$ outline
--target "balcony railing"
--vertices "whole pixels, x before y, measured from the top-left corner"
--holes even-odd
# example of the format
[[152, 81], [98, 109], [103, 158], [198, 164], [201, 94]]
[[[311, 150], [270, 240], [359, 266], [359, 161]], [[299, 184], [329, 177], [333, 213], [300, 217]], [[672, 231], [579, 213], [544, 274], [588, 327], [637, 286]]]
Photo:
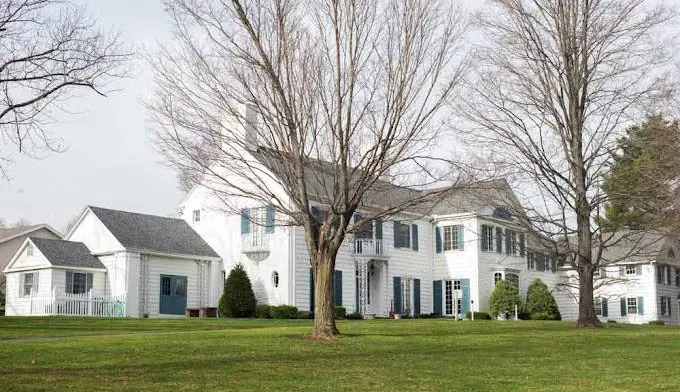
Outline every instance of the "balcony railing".
[[354, 249], [353, 254], [357, 255], [372, 256], [380, 255], [384, 255], [383, 241], [380, 239], [355, 239], [354, 244]]
[[242, 234], [241, 239], [241, 245], [242, 253], [269, 252], [270, 248], [270, 235], [265, 233], [258, 233], [254, 233]]

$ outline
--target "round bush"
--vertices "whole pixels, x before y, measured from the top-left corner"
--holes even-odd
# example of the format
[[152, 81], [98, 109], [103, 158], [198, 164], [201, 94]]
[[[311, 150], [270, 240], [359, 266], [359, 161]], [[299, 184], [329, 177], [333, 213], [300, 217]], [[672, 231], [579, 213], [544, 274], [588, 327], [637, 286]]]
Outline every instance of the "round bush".
[[561, 316], [555, 299], [550, 292], [547, 286], [539, 279], [535, 279], [528, 288], [526, 303], [526, 312], [529, 312], [531, 320], [561, 320]]
[[505, 316], [507, 318], [510, 314], [514, 314], [515, 307], [519, 302], [519, 297], [518, 290], [506, 280], [501, 280], [496, 285], [489, 298], [489, 307], [492, 315], [496, 316], [501, 315]]
[[227, 317], [250, 317], [254, 315], [256, 310], [256, 301], [250, 280], [245, 270], [241, 264], [237, 264], [231, 271], [224, 285], [224, 291], [219, 303], [219, 309], [221, 314]]

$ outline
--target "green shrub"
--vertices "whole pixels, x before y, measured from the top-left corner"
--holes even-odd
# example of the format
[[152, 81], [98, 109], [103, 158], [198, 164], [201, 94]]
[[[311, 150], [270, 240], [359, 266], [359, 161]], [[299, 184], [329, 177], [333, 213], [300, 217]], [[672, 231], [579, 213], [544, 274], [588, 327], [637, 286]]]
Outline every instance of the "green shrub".
[[298, 311], [296, 317], [298, 319], [312, 319], [314, 318], [314, 314], [312, 312], [306, 311]]
[[354, 312], [346, 315], [346, 319], [351, 320], [363, 320], [363, 316], [362, 314], [358, 312]]
[[272, 318], [277, 319], [293, 319], [297, 317], [298, 311], [297, 307], [286, 305], [282, 305], [278, 306], [270, 306], [270, 314]]
[[654, 320], [647, 323], [650, 325], [665, 325], [665, 321], [661, 320]]
[[346, 308], [345, 308], [341, 306], [336, 306], [335, 308], [335, 312], [336, 318], [340, 319], [344, 319], [346, 316], [347, 315]]
[[[474, 312], [474, 319], [477, 320], [491, 320], [492, 318], [490, 314], [486, 312]], [[472, 318], [472, 313], [473, 312], [469, 311], [465, 313], [465, 318], [469, 320], [473, 319]]]
[[540, 279], [535, 279], [530, 285], [527, 292], [526, 305], [525, 310], [529, 313], [532, 320], [561, 320], [561, 316], [555, 299], [548, 288]]
[[271, 307], [268, 305], [257, 305], [256, 307], [255, 314], [257, 318], [271, 318], [270, 309]]
[[428, 319], [435, 318], [440, 318], [441, 316], [441, 314], [437, 313], [432, 313], [426, 314], [428, 313], [423, 313], [418, 316], [418, 318]]
[[606, 323], [611, 324], [615, 324], [618, 322], [614, 320], [607, 320]]
[[518, 290], [506, 280], [501, 280], [496, 285], [489, 298], [489, 305], [490, 311], [493, 316], [501, 315], [507, 317], [514, 313], [515, 307], [519, 302], [519, 297]]
[[523, 320], [529, 320], [531, 319], [531, 315], [530, 313], [523, 310], [518, 312], [518, 319]]
[[224, 291], [219, 303], [219, 308], [221, 315], [228, 317], [250, 317], [255, 314], [256, 306], [256, 301], [250, 280], [242, 264], [237, 264], [230, 272], [228, 277], [225, 282], [224, 287]]

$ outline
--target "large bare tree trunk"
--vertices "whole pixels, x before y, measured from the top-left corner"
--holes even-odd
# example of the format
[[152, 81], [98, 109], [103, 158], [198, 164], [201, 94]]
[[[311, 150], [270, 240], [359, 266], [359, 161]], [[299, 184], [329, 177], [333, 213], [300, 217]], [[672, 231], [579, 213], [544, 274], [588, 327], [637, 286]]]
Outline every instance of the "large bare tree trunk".
[[593, 267], [589, 262], [585, 262], [583, 267], [578, 270], [579, 278], [579, 316], [577, 321], [577, 325], [586, 327], [591, 326], [599, 326], [601, 324], [596, 315], [595, 311], [593, 293]]
[[314, 321], [313, 338], [318, 339], [331, 339], [339, 336], [339, 331], [336, 326], [335, 317], [335, 302], [333, 289], [334, 275], [334, 260], [328, 253], [316, 254], [316, 263], [313, 258], [313, 277], [315, 282], [314, 289]]

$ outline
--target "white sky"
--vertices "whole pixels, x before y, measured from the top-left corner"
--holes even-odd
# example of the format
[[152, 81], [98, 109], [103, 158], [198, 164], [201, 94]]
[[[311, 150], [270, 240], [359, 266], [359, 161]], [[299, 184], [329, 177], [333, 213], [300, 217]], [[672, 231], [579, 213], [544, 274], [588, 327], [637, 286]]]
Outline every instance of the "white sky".
[[[15, 156], [15, 162], [8, 167], [10, 181], [0, 179], [0, 217], [10, 224], [22, 217], [34, 223], [49, 223], [60, 231], [69, 219], [80, 212], [87, 204], [164, 215], [172, 214], [182, 195], [178, 188], [174, 172], [163, 164], [163, 158], [154, 151], [146, 120], [145, 110], [141, 101], [151, 93], [153, 87], [150, 73], [143, 61], [139, 60], [134, 66], [132, 78], [116, 82], [115, 87], [123, 89], [104, 98], [90, 94], [68, 101], [68, 109], [76, 114], [56, 113], [56, 122], [47, 128], [52, 135], [60, 137], [67, 148], [65, 153], [47, 155], [42, 159]], [[126, 41], [140, 51], [144, 47], [152, 49], [156, 42], [170, 39], [170, 25], [160, 0], [79, 0], [87, 5], [88, 11], [97, 17], [103, 26], [120, 29]]]

